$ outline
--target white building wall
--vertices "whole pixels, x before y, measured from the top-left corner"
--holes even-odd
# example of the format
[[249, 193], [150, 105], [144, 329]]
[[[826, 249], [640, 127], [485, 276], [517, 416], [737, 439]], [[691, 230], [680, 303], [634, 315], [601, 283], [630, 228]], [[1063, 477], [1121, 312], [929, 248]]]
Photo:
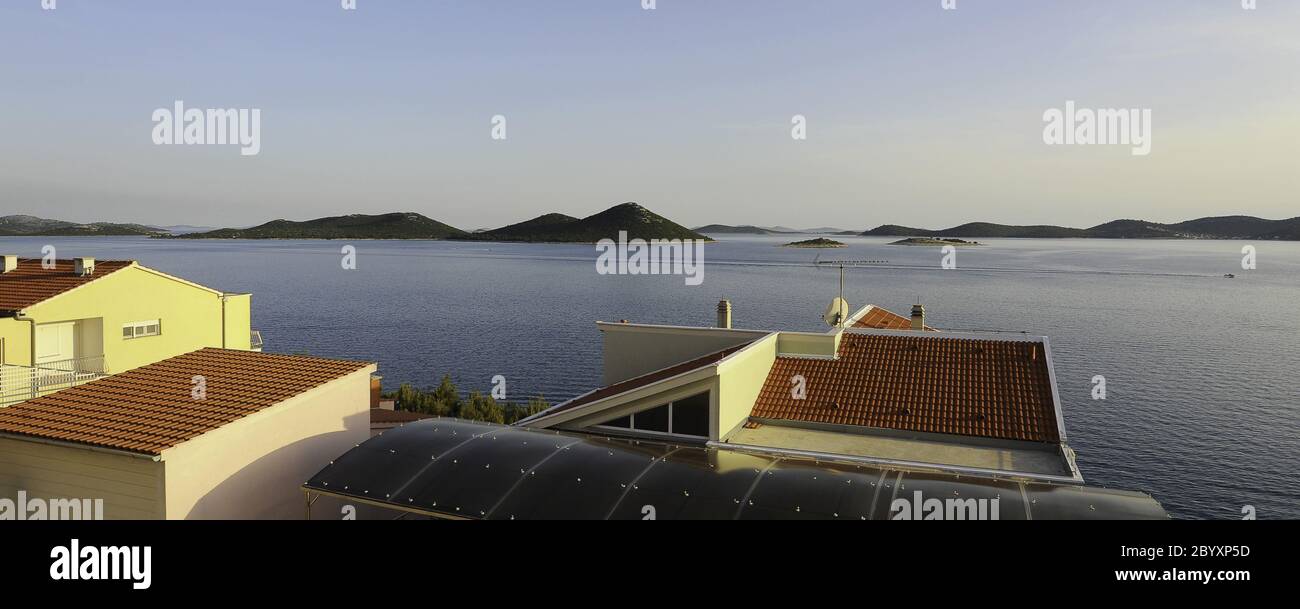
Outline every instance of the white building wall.
[[167, 519], [301, 519], [305, 517], [304, 498], [300, 486], [332, 460], [370, 437], [369, 408], [370, 376], [377, 368], [370, 366], [163, 452]]
[[79, 446], [59, 445], [14, 438], [0, 438], [0, 499], [18, 500], [18, 491], [25, 491], [29, 498], [44, 499], [103, 499], [104, 519], [158, 519], [163, 517], [163, 465], [149, 458], [93, 450]]

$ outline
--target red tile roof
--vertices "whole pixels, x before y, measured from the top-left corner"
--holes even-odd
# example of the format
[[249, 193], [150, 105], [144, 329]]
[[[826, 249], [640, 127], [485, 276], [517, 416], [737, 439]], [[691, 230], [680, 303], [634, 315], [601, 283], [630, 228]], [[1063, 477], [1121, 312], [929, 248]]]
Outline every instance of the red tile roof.
[[[370, 367], [370, 363], [208, 348], [0, 409], [0, 433], [23, 435], [153, 455], [351, 373]], [[206, 398], [198, 401], [192, 396], [194, 376], [206, 378]]]
[[58, 295], [106, 276], [133, 264], [133, 261], [96, 261], [94, 274], [82, 277], [75, 275], [73, 260], [56, 260], [52, 269], [43, 268], [41, 259], [20, 259], [16, 269], [7, 273], [0, 273], [0, 315], [8, 316]]
[[[864, 334], [845, 332], [836, 360], [778, 357], [750, 414], [757, 419], [860, 426], [908, 431], [1056, 443], [1060, 441], [1054, 396], [1043, 342], [959, 338], [953, 335]], [[793, 399], [791, 379], [798, 374], [806, 379], [806, 400]]]
[[[853, 327], [878, 329], [911, 330], [911, 319], [873, 305], [864, 316], [853, 323]], [[924, 330], [931, 331], [938, 331], [927, 325]]]

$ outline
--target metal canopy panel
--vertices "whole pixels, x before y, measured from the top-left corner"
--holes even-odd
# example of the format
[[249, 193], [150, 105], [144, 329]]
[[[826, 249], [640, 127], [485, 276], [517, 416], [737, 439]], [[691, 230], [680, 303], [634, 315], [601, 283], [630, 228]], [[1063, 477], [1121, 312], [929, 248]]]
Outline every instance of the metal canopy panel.
[[[909, 506], [915, 505], [919, 497], [923, 505], [926, 500], [937, 499], [943, 502], [945, 519], [970, 519], [965, 507], [973, 505], [977, 511], [981, 506], [990, 518], [996, 501], [997, 520], [1025, 520], [1027, 512], [1021, 483], [1011, 480], [993, 479], [922, 472], [905, 472], [889, 494], [884, 495], [877, 505], [878, 514], [882, 512], [888, 514], [894, 499], [906, 499]], [[893, 514], [878, 517], [889, 518]]]
[[[489, 427], [460, 422], [453, 425], [444, 419], [441, 425], [408, 425], [401, 427], [403, 433], [386, 433], [373, 437], [336, 459], [307, 483], [316, 488], [377, 500], [393, 500], [393, 496], [421, 474], [438, 456], [467, 441], [475, 434], [491, 431]], [[408, 501], [404, 495], [399, 501]]]
[[643, 519], [647, 513], [652, 511], [656, 519], [675, 520], [679, 519], [732, 520], [739, 511], [755, 480], [772, 459], [700, 447], [682, 447], [660, 460], [632, 485], [627, 497], [611, 515], [611, 519]]
[[485, 518], [489, 512], [532, 467], [578, 440], [556, 435], [539, 434], [505, 427], [474, 435], [471, 440], [438, 457], [403, 494], [408, 504], [432, 511], [440, 511], [477, 518]]
[[604, 519], [628, 492], [640, 475], [674, 448], [662, 444], [598, 438], [592, 438], [570, 445], [528, 472], [488, 517], [495, 519]]
[[876, 484], [882, 473], [879, 469], [839, 464], [832, 466], [806, 461], [782, 460], [763, 474], [741, 516], [744, 519], [869, 519], [871, 505], [876, 496]]
[[[1151, 518], [1151, 504], [1155, 503], [1151, 497], [1143, 493], [1105, 488], [1039, 484], [1025, 484], [1031, 517], [1036, 520], [1111, 519], [1138, 519]], [[1168, 517], [1161, 509], [1161, 517]]]
[[1064, 485], [1028, 483], [938, 472], [902, 471], [874, 465], [820, 461], [776, 453], [744, 452], [723, 448], [632, 440], [440, 418], [414, 422], [384, 432], [336, 459], [304, 485], [305, 490], [382, 504], [395, 510], [476, 519], [890, 519], [893, 499], [915, 500], [918, 490], [923, 500], [998, 500], [1000, 519], [1047, 518], [1167, 518], [1165, 511], [1146, 494]]

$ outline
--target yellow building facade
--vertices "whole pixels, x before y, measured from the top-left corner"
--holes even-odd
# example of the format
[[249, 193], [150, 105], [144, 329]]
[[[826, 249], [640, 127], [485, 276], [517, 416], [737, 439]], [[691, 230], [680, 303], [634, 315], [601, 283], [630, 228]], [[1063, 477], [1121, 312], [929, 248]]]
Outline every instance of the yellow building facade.
[[[251, 320], [251, 295], [220, 292], [128, 261], [81, 261], [59, 261], [50, 268], [41, 267], [39, 260], [23, 260], [7, 263], [8, 271], [0, 275], [0, 359], [9, 387], [0, 387], [0, 393], [12, 394], [17, 384], [69, 385], [69, 375], [119, 373], [206, 347], [246, 350], [255, 348]], [[13, 402], [13, 395], [0, 397], [0, 406]]]

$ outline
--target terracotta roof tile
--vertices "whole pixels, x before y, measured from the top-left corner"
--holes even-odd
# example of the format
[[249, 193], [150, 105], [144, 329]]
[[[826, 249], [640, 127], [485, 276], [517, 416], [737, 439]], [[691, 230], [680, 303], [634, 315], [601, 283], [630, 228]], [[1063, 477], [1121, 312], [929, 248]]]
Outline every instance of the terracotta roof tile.
[[77, 276], [74, 271], [74, 261], [70, 259], [64, 260], [56, 260], [53, 269], [43, 268], [41, 259], [19, 259], [17, 268], [7, 273], [0, 273], [0, 315], [11, 315], [26, 308], [130, 266], [134, 261], [96, 261], [94, 274], [83, 277]]
[[[971, 339], [946, 336], [859, 334], [848, 332], [843, 336], [836, 360], [778, 357], [750, 414], [760, 420], [780, 420], [870, 427], [909, 431], [1055, 443], [1060, 441], [1053, 392], [1043, 342]], [[806, 399], [797, 400], [792, 397], [791, 378], [801, 374], [806, 380]]]
[[[877, 329], [906, 330], [911, 330], [911, 319], [897, 314], [877, 306], [873, 306], [869, 311], [854, 323], [852, 327]], [[927, 325], [924, 330], [931, 331], [938, 331]]]
[[[5, 408], [0, 408], [0, 432], [156, 455], [174, 446], [368, 366], [370, 363], [207, 348]], [[206, 378], [206, 399], [196, 401], [192, 396], [194, 376]]]

